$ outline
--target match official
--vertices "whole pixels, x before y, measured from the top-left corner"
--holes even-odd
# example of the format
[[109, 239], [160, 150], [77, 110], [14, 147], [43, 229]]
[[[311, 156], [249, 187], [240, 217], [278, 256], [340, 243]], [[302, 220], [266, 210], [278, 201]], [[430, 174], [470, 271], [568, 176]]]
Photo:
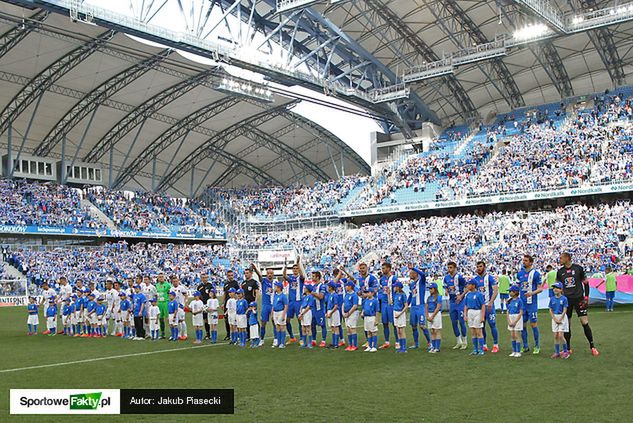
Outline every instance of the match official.
[[[245, 269], [244, 272], [245, 279], [241, 286], [244, 292], [244, 298], [249, 305], [252, 302], [256, 302], [258, 297], [259, 285], [258, 281], [253, 278], [253, 273], [254, 263], [249, 268]], [[250, 340], [250, 326], [247, 326], [247, 332], [248, 340]]]
[[236, 290], [240, 288], [239, 284], [235, 279], [233, 270], [229, 270], [227, 273], [227, 279], [224, 283], [223, 288], [223, 308], [224, 320], [226, 331], [226, 335], [224, 341], [230, 341], [230, 330], [227, 313], [227, 309], [226, 305], [229, 298], [229, 289], [233, 288]]
[[567, 314], [569, 321], [569, 331], [564, 333], [565, 338], [571, 354], [571, 319], [574, 309], [575, 309], [583, 327], [584, 332], [590, 346], [592, 355], [597, 356], [600, 354], [594, 345], [592, 331], [589, 325], [588, 318], [588, 311], [589, 295], [590, 289], [584, 269], [580, 266], [576, 264], [572, 264], [571, 255], [565, 252], [560, 255], [560, 265], [562, 266], [558, 271], [557, 276], [557, 280], [563, 284], [563, 294], [568, 300]]
[[[201, 295], [201, 301], [206, 305], [210, 295], [211, 290], [214, 289], [214, 285], [209, 281], [209, 274], [205, 273], [201, 275], [201, 283], [197, 286], [197, 290]], [[202, 314], [203, 318], [205, 331], [206, 333], [205, 340], [210, 339], [210, 327], [208, 321], [208, 313], [204, 310]]]

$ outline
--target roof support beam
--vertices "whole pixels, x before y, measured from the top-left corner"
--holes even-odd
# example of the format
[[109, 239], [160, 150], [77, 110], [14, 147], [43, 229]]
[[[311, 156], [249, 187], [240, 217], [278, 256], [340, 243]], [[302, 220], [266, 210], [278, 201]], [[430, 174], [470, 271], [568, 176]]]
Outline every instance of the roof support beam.
[[348, 144], [341, 140], [335, 135], [323, 127], [312, 121], [290, 110], [285, 110], [282, 115], [290, 121], [296, 123], [304, 129], [308, 130], [313, 134], [321, 139], [326, 141], [340, 149], [355, 163], [358, 168], [359, 172], [370, 174], [371, 172], [371, 168], [368, 163], [359, 156]]
[[[566, 69], [559, 54], [557, 49], [554, 45], [552, 40], [543, 40], [542, 42], [526, 44], [533, 54], [535, 58], [544, 69], [558, 92], [561, 98], [569, 97], [574, 95], [572, 84]], [[501, 8], [501, 12], [507, 19], [509, 24], [513, 30], [517, 29], [516, 20], [515, 18], [522, 15], [519, 7], [515, 5], [508, 5], [508, 7]]]
[[273, 151], [278, 155], [284, 157], [289, 161], [296, 160], [300, 162], [303, 168], [311, 172], [317, 180], [328, 180], [329, 176], [319, 168], [315, 166], [313, 162], [295, 149], [279, 141], [274, 137], [266, 133], [251, 125], [249, 125], [250, 133], [245, 134], [248, 138], [259, 144], [263, 147], [268, 148]]
[[[587, 31], [587, 35], [594, 46], [602, 61], [614, 85], [619, 86], [626, 85], [626, 78], [623, 66], [624, 65], [619, 53], [611, 32], [607, 27], [602, 27]], [[600, 9], [601, 6], [597, 0], [575, 0], [571, 2], [573, 10], [583, 11]]]
[[217, 101], [211, 103], [205, 106], [182, 119], [162, 133], [159, 137], [152, 141], [126, 168], [117, 178], [113, 184], [115, 188], [121, 188], [139, 171], [151, 162], [152, 158], [157, 156], [162, 152], [166, 150], [179, 139], [184, 138], [192, 130], [215, 116], [236, 105], [241, 102], [240, 98], [227, 96]]
[[[256, 126], [268, 121], [274, 117], [282, 114], [289, 104], [279, 106], [268, 109], [237, 122], [212, 136], [181, 161], [160, 183], [157, 188], [158, 191], [164, 190], [175, 183], [193, 167], [197, 166], [200, 162], [211, 155], [220, 152], [225, 153], [224, 148], [232, 141], [249, 131], [248, 125]], [[278, 180], [249, 164], [248, 166], [257, 170], [263, 180], [274, 181], [281, 184]]]
[[153, 66], [161, 62], [167, 58], [172, 50], [167, 48], [160, 53], [149, 58], [115, 75], [86, 95], [67, 112], [57, 123], [35, 150], [37, 155], [45, 156], [59, 143], [63, 136], [67, 135], [82, 119], [94, 110], [105, 100], [139, 78], [153, 68]]
[[[399, 35], [401, 39], [413, 47], [416, 52], [420, 55], [422, 59], [428, 62], [434, 62], [441, 58], [422, 40], [423, 39], [408, 26], [387, 6], [381, 0], [366, 0], [365, 2], [372, 10], [377, 15], [393, 30]], [[461, 84], [454, 75], [446, 75], [443, 79], [455, 99], [455, 103], [462, 111], [464, 117], [469, 118], [477, 115], [476, 109], [472, 101]]]
[[550, 77], [556, 89], [559, 93], [561, 98], [573, 97], [574, 93], [570, 78], [556, 48], [551, 41], [544, 41], [544, 42], [528, 46], [534, 54], [537, 60], [546, 71]]
[[99, 36], [74, 49], [50, 65], [37, 75], [12, 98], [0, 115], [0, 134], [4, 133], [9, 125], [16, 120], [19, 116], [30, 104], [47, 91], [49, 87], [83, 61], [102, 46], [108, 42], [114, 35], [114, 31], [107, 31]]
[[16, 26], [0, 36], [0, 58], [2, 57], [31, 33], [47, 18], [49, 13], [46, 11], [39, 11], [29, 17], [23, 19], [22, 23]]
[[[467, 44], [456, 35], [460, 31], [454, 31], [447, 27], [447, 23], [453, 22], [457, 23], [475, 44], [485, 44], [490, 42], [478, 26], [474, 23], [470, 17], [461, 7], [456, 0], [441, 0], [427, 3], [429, 9], [435, 16], [446, 34], [457, 44], [459, 48], [465, 48]], [[486, 77], [497, 88], [508, 104], [512, 109], [523, 107], [525, 103], [520, 91], [512, 75], [503, 61], [499, 58], [495, 58], [489, 62], [493, 75], [489, 75], [483, 68], [482, 71]], [[494, 82], [498, 80], [500, 84]]]
[[170, 87], [154, 96], [138, 106], [121, 120], [104, 135], [84, 158], [84, 162], [93, 162], [97, 161], [107, 152], [110, 147], [115, 145], [131, 131], [135, 127], [148, 117], [168, 104], [190, 91], [217, 72], [214, 68], [197, 74]]

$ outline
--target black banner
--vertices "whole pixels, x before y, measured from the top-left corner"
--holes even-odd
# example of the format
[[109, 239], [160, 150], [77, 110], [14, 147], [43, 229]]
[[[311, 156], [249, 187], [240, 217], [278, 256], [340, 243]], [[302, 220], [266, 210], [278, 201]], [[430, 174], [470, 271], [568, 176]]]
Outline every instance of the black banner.
[[120, 389], [120, 414], [234, 414], [234, 390], [230, 389]]

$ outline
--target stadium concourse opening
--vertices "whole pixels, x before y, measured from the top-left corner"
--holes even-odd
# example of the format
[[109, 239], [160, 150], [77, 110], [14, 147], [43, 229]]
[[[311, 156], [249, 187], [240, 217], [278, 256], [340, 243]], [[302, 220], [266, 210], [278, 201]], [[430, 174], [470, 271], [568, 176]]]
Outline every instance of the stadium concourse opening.
[[[194, 420], [197, 414], [229, 414], [235, 421], [357, 421], [456, 421], [556, 420], [573, 403], [575, 414], [592, 421], [629, 421], [633, 416], [626, 384], [633, 376], [628, 332], [633, 304], [633, 81], [627, 79], [633, 64], [633, 3], [553, 0], [500, 2], [347, 0], [127, 0], [3, 0], [0, 9], [0, 357], [0, 421], [61, 421], [65, 414], [84, 414], [75, 418], [109, 420], [111, 414], [148, 414], [153, 421]], [[582, 382], [582, 400], [563, 383], [586, 371], [618, 376]], [[405, 391], [425, 399], [423, 408], [406, 398]], [[542, 385], [556, 390], [556, 395], [542, 395]]]

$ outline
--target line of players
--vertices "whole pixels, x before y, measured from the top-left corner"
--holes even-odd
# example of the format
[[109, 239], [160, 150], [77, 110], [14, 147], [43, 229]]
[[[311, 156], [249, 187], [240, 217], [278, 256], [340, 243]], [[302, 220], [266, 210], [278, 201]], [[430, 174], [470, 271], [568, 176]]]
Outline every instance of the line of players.
[[[260, 276], [262, 307], [260, 325], [257, 320], [257, 303], [245, 301], [242, 289], [230, 289], [226, 307], [231, 343], [244, 346], [248, 334], [252, 347], [263, 346], [267, 324], [272, 318], [274, 333], [273, 347], [285, 348], [287, 331], [291, 342], [296, 342], [291, 321], [296, 318], [300, 326], [301, 348], [316, 347], [317, 327], [321, 328], [321, 347], [325, 347], [328, 327], [332, 333], [330, 348], [345, 346], [343, 327], [347, 332], [347, 351], [358, 350], [357, 320], [363, 317], [363, 327], [367, 341], [365, 351], [372, 352], [390, 347], [390, 326], [394, 327], [396, 352], [407, 352], [405, 329], [408, 322], [412, 327], [414, 344], [409, 348], [419, 348], [419, 331], [425, 335], [428, 352], [439, 353], [441, 342], [442, 316], [442, 300], [435, 283], [427, 283], [424, 272], [409, 265], [409, 295], [403, 293], [403, 285], [392, 272], [390, 263], [382, 263], [380, 279], [369, 273], [366, 263], [359, 263], [357, 277], [341, 267], [333, 269], [333, 280], [324, 283], [320, 272], [314, 271], [309, 282], [299, 259], [289, 276], [284, 269], [283, 283], [276, 280], [272, 269], [268, 269], [264, 278], [257, 268], [252, 267]], [[156, 305], [157, 289], [147, 280], [122, 292], [117, 283], [107, 282], [109, 298], [95, 297], [95, 293], [78, 285], [75, 294], [68, 294], [67, 281], [60, 281], [60, 296], [64, 302], [62, 313], [64, 333], [75, 336], [103, 336], [107, 334], [108, 320], [114, 320], [114, 334], [134, 339], [144, 339], [144, 333], [136, 333], [138, 323], [148, 317], [152, 340], [165, 333], [159, 326], [163, 315]], [[449, 315], [457, 341], [454, 349], [467, 349], [466, 323], [470, 328], [474, 356], [488, 351], [485, 326], [489, 326], [493, 341], [492, 353], [499, 351], [495, 303], [498, 292], [497, 280], [486, 271], [485, 263], [478, 262], [474, 278], [468, 281], [458, 272], [456, 263], [449, 261], [443, 283], [449, 298]], [[512, 332], [513, 356], [529, 351], [527, 325], [530, 321], [534, 339], [534, 354], [540, 353], [540, 335], [537, 323], [538, 295], [542, 290], [541, 275], [533, 266], [534, 258], [525, 254], [522, 268], [517, 275], [518, 283], [510, 288], [510, 298], [507, 303], [508, 329]], [[571, 257], [564, 252], [557, 278], [561, 283], [559, 292], [549, 301], [554, 326], [562, 330], [556, 337], [558, 347], [570, 344], [569, 318], [573, 307], [579, 315], [593, 354], [598, 355], [587, 319], [588, 286], [582, 267], [571, 264]], [[171, 335], [170, 340], [186, 339], [185, 309], [191, 311], [197, 344], [202, 342], [203, 313], [207, 313], [212, 342], [216, 342], [220, 303], [212, 289], [206, 305], [200, 299], [200, 292], [196, 291], [187, 307], [187, 290], [175, 280], [169, 291], [166, 306]], [[56, 298], [53, 294], [46, 312], [49, 333], [56, 333]], [[36, 332], [37, 306], [32, 298], [29, 307], [29, 333]], [[386, 343], [377, 347], [377, 326], [379, 313]], [[572, 307], [562, 293], [564, 288], [574, 295]], [[522, 333], [522, 340], [518, 341], [518, 332]]]
[[[103, 294], [96, 290], [92, 281], [87, 288], [80, 279], [73, 289], [65, 277], [61, 277], [59, 283], [59, 293], [49, 287], [47, 282], [43, 282], [41, 299], [29, 296], [28, 313], [28, 335], [36, 335], [39, 322], [38, 306], [48, 305], [44, 311], [47, 328], [42, 334], [53, 336], [57, 334], [63, 334], [76, 337], [104, 337], [108, 335], [108, 326], [112, 327], [111, 335], [136, 340], [144, 340], [146, 335], [145, 326], [149, 324], [148, 338], [159, 339], [159, 333], [164, 333], [161, 307], [167, 315], [167, 290], [174, 293], [178, 303], [177, 321], [179, 326], [180, 340], [186, 340], [187, 328], [185, 318], [185, 308], [187, 302], [188, 290], [176, 277], [172, 277], [171, 285], [165, 282], [164, 275], [160, 274], [155, 286], [148, 277], [136, 281], [129, 279], [126, 288], [111, 279], [106, 279], [106, 290]], [[62, 330], [58, 332], [58, 313], [61, 318]]]
[[[394, 327], [396, 352], [407, 352], [407, 342], [405, 332], [408, 311], [414, 344], [409, 348], [419, 348], [419, 331], [425, 335], [429, 352], [436, 353], [440, 350], [442, 322], [442, 301], [435, 283], [427, 283], [424, 272], [409, 265], [409, 296], [404, 295], [402, 284], [394, 274], [390, 263], [382, 263], [380, 278], [370, 274], [365, 263], [359, 263], [357, 278], [341, 267], [333, 269], [333, 281], [323, 282], [321, 272], [313, 271], [309, 285], [304, 268], [299, 260], [292, 268], [292, 274], [288, 275], [284, 266], [283, 283], [276, 280], [272, 269], [268, 269], [265, 277], [255, 268], [261, 279], [262, 301], [260, 339], [264, 339], [266, 326], [272, 316], [274, 332], [273, 347], [285, 348], [287, 331], [293, 343], [295, 340], [291, 320], [296, 317], [301, 329], [301, 347], [308, 348], [316, 346], [317, 327], [321, 328], [321, 347], [326, 346], [327, 329], [330, 328], [332, 342], [328, 348], [344, 347], [343, 327], [347, 330], [348, 351], [358, 350], [357, 327], [359, 318], [364, 318], [363, 327], [367, 341], [365, 351], [372, 352], [390, 347], [390, 324]], [[449, 298], [449, 315], [457, 342], [453, 349], [467, 349], [466, 322], [470, 328], [474, 355], [483, 355], [487, 350], [485, 325], [489, 327], [493, 340], [492, 353], [499, 351], [495, 303], [498, 293], [497, 279], [487, 272], [485, 263], [480, 261], [476, 266], [475, 277], [468, 281], [459, 273], [455, 262], [449, 262], [443, 284]], [[589, 288], [584, 270], [572, 262], [569, 253], [562, 253], [560, 261], [561, 266], [550, 286], [552, 293], [549, 305], [555, 342], [555, 357], [567, 357], [570, 352], [571, 331], [569, 321], [574, 309], [579, 317], [593, 356], [599, 355], [594, 343], [587, 315]], [[524, 254], [521, 270], [517, 273], [517, 282], [509, 290], [507, 325], [512, 334], [513, 357], [520, 357], [522, 352], [529, 352], [527, 322], [531, 325], [534, 341], [533, 354], [540, 354], [540, 334], [538, 326], [538, 295], [543, 289], [541, 274], [534, 267], [534, 257]], [[377, 347], [377, 320], [380, 313], [386, 343]]]

